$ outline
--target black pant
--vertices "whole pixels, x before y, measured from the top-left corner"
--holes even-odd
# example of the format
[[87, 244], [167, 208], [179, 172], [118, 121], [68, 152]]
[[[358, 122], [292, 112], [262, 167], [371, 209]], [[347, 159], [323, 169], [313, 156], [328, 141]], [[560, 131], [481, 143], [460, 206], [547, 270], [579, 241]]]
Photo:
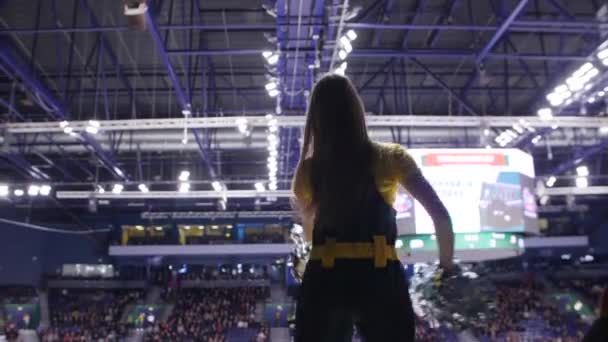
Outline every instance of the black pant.
[[415, 329], [415, 320], [407, 284], [401, 262], [389, 261], [386, 268], [374, 268], [373, 260], [369, 260], [336, 260], [334, 268], [324, 269], [318, 261], [309, 262], [304, 277], [297, 305], [296, 318], [296, 342], [351, 342], [353, 333], [353, 325], [357, 325], [357, 329], [365, 342], [407, 342], [414, 341]]

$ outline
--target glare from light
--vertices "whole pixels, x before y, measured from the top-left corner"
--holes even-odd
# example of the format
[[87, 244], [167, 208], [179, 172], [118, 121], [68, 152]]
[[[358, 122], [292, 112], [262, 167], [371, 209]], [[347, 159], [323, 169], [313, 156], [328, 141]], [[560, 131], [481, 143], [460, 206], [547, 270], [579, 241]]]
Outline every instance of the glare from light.
[[190, 172], [186, 170], [184, 170], [180, 172], [178, 179], [179, 181], [184, 182], [188, 181], [190, 176]]
[[40, 194], [43, 196], [48, 196], [50, 194], [51, 190], [51, 186], [46, 184], [41, 186], [40, 187]]
[[14, 195], [18, 197], [20, 197], [24, 195], [24, 190], [20, 189], [15, 189], [14, 191]]
[[40, 187], [37, 185], [30, 185], [28, 188], [28, 192], [27, 192], [29, 196], [38, 196], [40, 191]]
[[265, 187], [263, 183], [259, 182], [256, 182], [254, 186], [256, 190], [256, 191], [260, 192], [264, 192], [265, 191]]
[[557, 180], [558, 179], [554, 176], [550, 176], [547, 180], [545, 184], [546, 184], [547, 187], [553, 187], [555, 184]]
[[116, 194], [120, 194], [123, 190], [124, 189], [124, 185], [117, 183], [118, 184], [114, 184], [112, 189], [112, 193]]
[[218, 181], [213, 181], [212, 184], [211, 183], [213, 189], [217, 192], [218, 192], [222, 191], [222, 186], [220, 182]]
[[537, 111], [537, 114], [541, 120], [546, 121], [550, 120], [554, 117], [553, 116], [551, 108], [544, 107], [546, 108], [542, 108]]
[[178, 192], [182, 193], [186, 193], [190, 191], [190, 183], [188, 182], [182, 182], [179, 184], [178, 191]]
[[357, 39], [357, 35], [355, 31], [351, 29], [346, 32], [346, 36], [352, 41], [355, 41], [353, 40]]
[[262, 56], [267, 59], [274, 53], [271, 51], [265, 50], [267, 51], [263, 51], [262, 54]]
[[576, 171], [577, 175], [581, 177], [585, 177], [589, 176], [589, 170], [587, 166], [584, 165], [576, 167]]
[[273, 98], [279, 95], [279, 90], [275, 89], [268, 91], [268, 95]]
[[7, 197], [9, 194], [9, 186], [5, 184], [0, 184], [0, 197]]
[[347, 58], [348, 54], [345, 50], [341, 49], [340, 49], [338, 53], [338, 56], [340, 60], [345, 60]]
[[269, 65], [273, 65], [277, 64], [277, 63], [279, 59], [279, 54], [273, 54], [267, 58], [267, 61]]
[[587, 188], [588, 186], [588, 181], [587, 177], [577, 177], [576, 180], [576, 187], [579, 188]]
[[270, 82], [265, 85], [265, 89], [268, 91], [275, 90], [273, 89], [277, 89], [277, 83], [273, 81], [271, 82]]
[[146, 186], [147, 185], [142, 183], [138, 185], [138, 189], [143, 193], [148, 193], [149, 191], [148, 187]]

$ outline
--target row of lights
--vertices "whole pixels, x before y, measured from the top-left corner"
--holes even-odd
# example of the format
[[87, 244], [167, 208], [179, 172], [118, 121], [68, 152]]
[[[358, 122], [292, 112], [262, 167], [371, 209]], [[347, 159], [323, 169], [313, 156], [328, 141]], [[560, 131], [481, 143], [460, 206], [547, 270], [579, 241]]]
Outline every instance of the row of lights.
[[[274, 77], [270, 77], [269, 82], [265, 86], [266, 91], [271, 98], [277, 97], [280, 93], [279, 88], [279, 84], [278, 80]], [[280, 55], [279, 51], [265, 51], [261, 54], [265, 59], [268, 65], [272, 67], [278, 63]]]
[[353, 49], [352, 42], [358, 37], [355, 31], [351, 29], [347, 31], [345, 35], [342, 36], [339, 40], [340, 49], [338, 51], [338, 57], [341, 63], [333, 72], [339, 75], [344, 75], [346, 71], [348, 65], [346, 59]]
[[[50, 185], [46, 184], [41, 185], [35, 184], [31, 184], [27, 189], [27, 191], [21, 188], [17, 188], [13, 190], [13, 195], [17, 197], [21, 197], [26, 194], [31, 197], [44, 196], [49, 196], [51, 192], [52, 188]], [[11, 193], [9, 185], [5, 184], [0, 184], [0, 197], [8, 197]]]
[[[276, 191], [278, 187], [277, 184], [278, 160], [278, 152], [279, 138], [277, 134], [278, 130], [278, 125], [277, 120], [272, 114], [268, 114], [266, 117], [268, 129], [267, 132], [268, 149], [269, 155], [267, 159], [268, 177], [268, 189], [272, 191]], [[263, 192], [263, 187], [256, 183], [255, 187], [258, 191], [262, 190]]]
[[[519, 121], [513, 124], [510, 128], [505, 130], [501, 133], [494, 139], [501, 147], [505, 147], [520, 136], [529, 132], [532, 133], [536, 132], [535, 128], [531, 126], [529, 122], [521, 118]], [[540, 140], [542, 136], [538, 135], [533, 138], [532, 143], [537, 144]], [[491, 130], [487, 129], [483, 131], [485, 136], [489, 136]], [[490, 148], [491, 146], [487, 144], [486, 148]]]

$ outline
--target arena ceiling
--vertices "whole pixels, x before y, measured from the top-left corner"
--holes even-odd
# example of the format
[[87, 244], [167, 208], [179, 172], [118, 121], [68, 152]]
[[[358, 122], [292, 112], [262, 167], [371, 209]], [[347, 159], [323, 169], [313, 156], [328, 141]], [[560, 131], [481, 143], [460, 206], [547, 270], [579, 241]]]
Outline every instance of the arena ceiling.
[[[175, 189], [181, 170], [189, 170], [193, 189], [213, 190], [213, 181], [230, 190], [252, 190], [256, 181], [268, 185], [268, 128], [264, 122], [253, 123], [251, 118], [263, 118], [269, 113], [279, 119], [303, 116], [309, 91], [316, 78], [340, 66], [341, 37], [352, 29], [357, 36], [347, 57], [346, 73], [358, 87], [370, 116], [404, 118], [396, 124], [378, 124], [371, 129], [376, 139], [397, 142], [413, 147], [498, 147], [494, 139], [512, 124], [495, 124], [489, 117], [527, 117], [533, 123], [538, 109], [546, 105], [545, 95], [591, 56], [605, 39], [605, 9], [601, 1], [525, 0], [510, 1], [446, 0], [348, 0], [207, 1], [191, 0], [149, 0], [146, 31], [129, 30], [121, 1], [62, 0], [42, 1], [0, 0], [0, 112], [2, 139], [0, 182], [13, 185], [36, 183], [52, 184], [53, 192], [75, 190], [96, 191], [99, 185], [109, 192], [114, 183], [123, 183], [127, 189], [136, 190], [141, 182], [156, 191]], [[538, 175], [549, 175], [557, 169], [565, 173], [582, 157], [587, 158], [597, 185], [606, 184], [601, 175], [607, 167], [603, 154], [606, 144], [602, 123], [587, 125], [581, 123], [552, 129], [538, 127], [543, 139], [533, 145], [537, 133], [519, 137], [510, 146], [526, 149], [536, 156]], [[298, 158], [300, 125], [278, 127], [277, 189], [286, 191]], [[89, 206], [85, 201], [11, 197], [8, 207], [47, 217], [61, 212], [65, 220]], [[200, 211], [202, 201], [156, 200], [129, 201], [109, 208], [138, 211], [157, 208]], [[561, 109], [560, 115], [581, 116], [582, 120], [602, 118], [606, 110], [601, 98], [592, 105], [574, 103]], [[287, 199], [228, 201], [228, 209], [289, 210]], [[100, 132], [65, 134], [61, 122], [83, 131], [89, 119], [101, 122]], [[424, 117], [435, 124], [423, 126], [404, 116]], [[239, 130], [237, 118], [250, 117], [242, 134]], [[266, 84], [276, 82], [277, 96], [270, 97]], [[262, 55], [266, 50], [277, 55], [276, 65]], [[31, 123], [32, 131], [19, 131], [20, 124]], [[467, 118], [481, 118], [477, 126], [467, 124]], [[448, 115], [456, 124], [446, 125]], [[210, 124], [220, 118], [222, 125]]]

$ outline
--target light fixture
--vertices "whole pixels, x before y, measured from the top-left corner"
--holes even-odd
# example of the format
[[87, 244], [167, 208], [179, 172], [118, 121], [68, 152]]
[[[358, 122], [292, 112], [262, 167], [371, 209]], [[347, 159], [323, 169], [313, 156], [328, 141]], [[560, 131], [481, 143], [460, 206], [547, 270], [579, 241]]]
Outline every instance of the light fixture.
[[190, 183], [188, 182], [183, 182], [179, 184], [178, 192], [179, 191], [181, 193], [186, 193], [190, 191]]
[[223, 188], [221, 183], [218, 181], [213, 181], [211, 184], [213, 189], [217, 192], [223, 191], [222, 190]]
[[277, 184], [276, 182], [270, 182], [268, 186], [270, 191], [276, 191], [278, 189]]
[[355, 31], [351, 29], [346, 32], [346, 36], [352, 41], [354, 41], [357, 37], [357, 35]]
[[138, 189], [143, 193], [148, 193], [149, 191], [149, 189], [146, 184], [141, 183], [141, 184], [138, 185]]
[[604, 135], [608, 134], [608, 126], [603, 126], [599, 128], [599, 133], [603, 135]]
[[588, 181], [587, 177], [577, 177], [575, 182], [577, 188], [584, 188], [588, 187]]
[[136, 230], [143, 231], [144, 229], [144, 227], [140, 225], [136, 225], [135, 228]]
[[269, 65], [273, 65], [277, 64], [277, 63], [279, 59], [279, 54], [277, 53], [271, 55], [267, 58], [266, 59]]
[[537, 111], [537, 114], [541, 120], [546, 121], [550, 120], [553, 118], [553, 114], [551, 108], [544, 107], [546, 108], [542, 108]]
[[69, 126], [69, 122], [64, 120], [65, 121], [62, 121], [59, 123], [61, 128], [65, 128], [65, 127]]
[[273, 98], [279, 95], [279, 93], [280, 93], [278, 89], [275, 89], [268, 91], [268, 95]]
[[100, 125], [99, 121], [95, 120], [89, 120], [87, 125], [85, 129], [86, 132], [95, 135], [93, 134], [97, 134], [99, 131]]
[[45, 185], [47, 184], [40, 186], [40, 194], [43, 196], [48, 196], [50, 193], [52, 189], [50, 185]]
[[190, 172], [186, 170], [182, 170], [179, 175], [178, 178], [179, 181], [184, 182], [188, 181], [190, 176]]
[[40, 192], [40, 187], [37, 185], [30, 185], [27, 192], [29, 196], [38, 196]]
[[69, 135], [73, 133], [73, 128], [71, 126], [67, 126], [63, 128], [63, 131], [64, 133]]
[[5, 184], [0, 184], [0, 197], [7, 197], [9, 194], [9, 186]]
[[267, 59], [274, 53], [271, 51], [265, 50], [267, 51], [263, 51], [262, 54], [262, 56]]
[[163, 227], [161, 226], [157, 226], [156, 225], [155, 230], [160, 231], [164, 230], [163, 229]]
[[593, 103], [597, 100], [593, 97], [590, 98], [586, 101], [589, 103]]
[[187, 225], [183, 227], [185, 230], [190, 230], [191, 228], [191, 226]]
[[345, 60], [348, 55], [348, 54], [345, 50], [341, 49], [340, 49], [338, 53], [338, 56], [340, 60]]
[[589, 176], [589, 171], [587, 166], [583, 165], [578, 167], [577, 166], [576, 171], [577, 175], [581, 177], [585, 177]]
[[538, 135], [534, 137], [531, 142], [535, 145], [539, 143], [542, 138], [542, 136], [540, 135]]
[[20, 189], [15, 189], [14, 191], [14, 195], [18, 197], [20, 197], [24, 195], [24, 190]]
[[550, 176], [546, 181], [546, 183], [545, 183], [547, 187], [553, 187], [555, 185], [557, 178], [554, 176]]
[[254, 185], [254, 186], [256, 190], [256, 191], [260, 192], [264, 192], [265, 191], [265, 187], [263, 183], [261, 182], [256, 182]]
[[97, 192], [101, 194], [105, 193], [105, 190], [103, 186], [101, 185], [97, 185]]
[[270, 91], [276, 89], [277, 89], [277, 83], [273, 81], [270, 82], [265, 85], [265, 89], [268, 91]]
[[124, 189], [124, 185], [117, 183], [118, 184], [114, 184], [112, 189], [112, 193], [116, 194], [120, 194], [123, 190]]
[[344, 48], [345, 52], [349, 53], [352, 52], [352, 48], [353, 49], [350, 41], [347, 36], [342, 36], [339, 41], [340, 41], [341, 46]]
[[181, 112], [183, 116], [190, 116], [192, 113], [190, 107], [190, 105], [187, 105], [187, 107], [183, 109], [182, 110]]

